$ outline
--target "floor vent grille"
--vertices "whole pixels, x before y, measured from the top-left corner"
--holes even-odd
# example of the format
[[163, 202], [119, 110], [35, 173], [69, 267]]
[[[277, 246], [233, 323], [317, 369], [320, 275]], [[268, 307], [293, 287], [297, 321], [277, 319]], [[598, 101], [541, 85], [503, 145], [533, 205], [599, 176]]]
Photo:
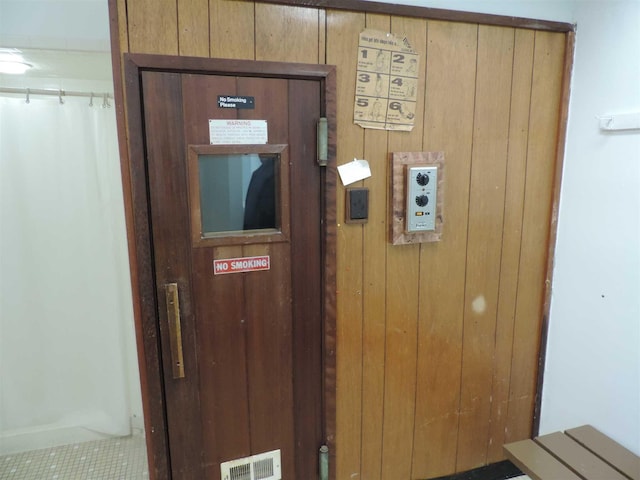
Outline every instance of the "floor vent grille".
[[273, 451], [225, 462], [221, 464], [221, 476], [222, 480], [281, 480], [281, 471], [280, 450]]

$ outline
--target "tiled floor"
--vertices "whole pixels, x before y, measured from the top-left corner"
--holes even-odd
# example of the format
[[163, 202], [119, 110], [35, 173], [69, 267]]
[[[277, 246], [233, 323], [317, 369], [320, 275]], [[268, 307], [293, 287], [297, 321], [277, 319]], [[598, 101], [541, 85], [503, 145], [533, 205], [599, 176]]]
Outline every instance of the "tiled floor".
[[0, 457], [0, 480], [148, 480], [149, 476], [148, 472], [145, 441], [142, 436], [131, 436], [63, 446], [14, 454]]
[[[6, 456], [0, 456], [0, 480], [148, 480], [149, 476], [148, 471], [145, 441], [142, 436], [131, 436], [69, 445], [20, 453]], [[526, 476], [520, 476], [510, 480], [532, 480]]]

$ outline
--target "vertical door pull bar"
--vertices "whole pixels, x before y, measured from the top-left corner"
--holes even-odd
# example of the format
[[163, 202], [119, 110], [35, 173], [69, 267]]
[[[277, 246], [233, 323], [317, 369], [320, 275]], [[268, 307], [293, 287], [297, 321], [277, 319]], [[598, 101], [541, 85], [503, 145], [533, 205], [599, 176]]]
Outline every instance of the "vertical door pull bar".
[[180, 311], [177, 283], [170, 283], [164, 285], [165, 291], [166, 303], [170, 342], [173, 379], [184, 378], [185, 374], [184, 369], [182, 345]]

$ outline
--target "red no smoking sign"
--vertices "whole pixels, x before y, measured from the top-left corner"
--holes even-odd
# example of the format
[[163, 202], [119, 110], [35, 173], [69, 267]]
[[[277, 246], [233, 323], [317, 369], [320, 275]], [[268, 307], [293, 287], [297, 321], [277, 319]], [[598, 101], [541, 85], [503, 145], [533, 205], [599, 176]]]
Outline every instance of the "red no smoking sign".
[[270, 269], [270, 256], [257, 256], [255, 257], [246, 257], [214, 260], [213, 264], [214, 268], [214, 275], [246, 272], [268, 270]]

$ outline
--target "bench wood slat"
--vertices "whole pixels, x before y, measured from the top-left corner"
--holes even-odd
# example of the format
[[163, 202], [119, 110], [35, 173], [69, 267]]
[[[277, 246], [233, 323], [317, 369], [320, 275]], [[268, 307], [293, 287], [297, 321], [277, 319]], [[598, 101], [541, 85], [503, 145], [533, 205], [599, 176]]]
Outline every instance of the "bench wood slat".
[[593, 427], [589, 425], [585, 425], [577, 428], [570, 429], [565, 431], [567, 435], [602, 459], [614, 468], [632, 480], [640, 480], [640, 458], [630, 451]]
[[560, 432], [557, 432], [535, 438], [535, 442], [540, 445], [556, 457], [562, 460], [569, 468], [577, 473], [586, 480], [628, 480], [627, 478], [566, 435]]
[[524, 440], [512, 443], [503, 446], [509, 460], [513, 463], [521, 470], [534, 480], [558, 479], [569, 480], [581, 480], [581, 478], [565, 466], [543, 448], [537, 444], [532, 440]]

